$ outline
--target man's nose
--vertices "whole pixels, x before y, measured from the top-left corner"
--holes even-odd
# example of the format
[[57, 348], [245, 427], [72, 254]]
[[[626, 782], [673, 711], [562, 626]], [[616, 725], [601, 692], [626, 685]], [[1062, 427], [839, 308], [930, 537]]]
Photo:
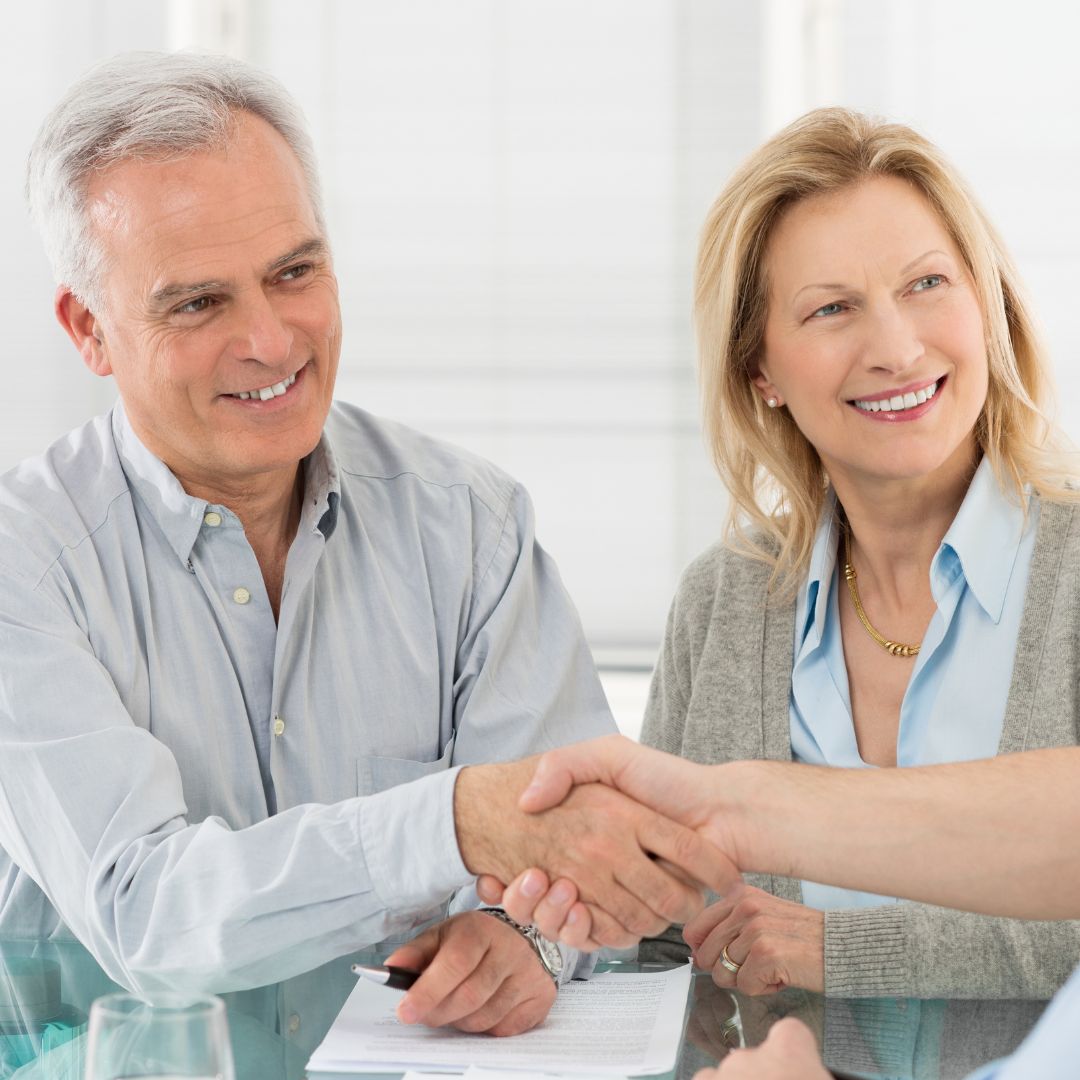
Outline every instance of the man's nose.
[[270, 298], [262, 290], [254, 290], [243, 298], [236, 310], [233, 346], [238, 359], [253, 360], [269, 366], [280, 365], [289, 360], [293, 342], [293, 332]]

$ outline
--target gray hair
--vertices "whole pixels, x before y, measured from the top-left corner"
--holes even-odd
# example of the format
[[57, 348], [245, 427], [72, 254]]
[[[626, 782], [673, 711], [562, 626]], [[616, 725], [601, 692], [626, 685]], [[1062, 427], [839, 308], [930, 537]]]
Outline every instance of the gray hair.
[[313, 146], [300, 108], [276, 79], [248, 64], [230, 57], [193, 53], [138, 52], [119, 55], [95, 66], [73, 85], [45, 120], [28, 159], [26, 193], [32, 219], [40, 232], [57, 282], [67, 285], [91, 310], [102, 311], [100, 288], [105, 259], [86, 212], [86, 195], [92, 176], [123, 160], [142, 158], [165, 159], [228, 143], [236, 111], [245, 111], [266, 120], [285, 140], [301, 164], [317, 223], [325, 233], [325, 222]]

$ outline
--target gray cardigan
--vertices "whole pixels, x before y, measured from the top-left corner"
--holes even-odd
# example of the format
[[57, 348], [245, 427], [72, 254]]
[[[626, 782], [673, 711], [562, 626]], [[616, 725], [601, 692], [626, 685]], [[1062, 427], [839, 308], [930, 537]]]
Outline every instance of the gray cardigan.
[[[789, 711], [794, 633], [794, 600], [766, 599], [770, 567], [716, 544], [686, 570], [674, 600], [645, 715], [642, 741], [697, 762], [714, 763], [742, 759], [791, 760]], [[981, 916], [916, 903], [906, 903], [825, 913], [825, 992], [835, 995], [994, 998], [1049, 998], [1080, 960], [1080, 922], [1030, 922]], [[999, 753], [1080, 743], [1080, 513], [1070, 505], [1042, 503]], [[801, 885], [781, 877], [755, 877], [752, 883], [784, 899], [801, 902]], [[651, 948], [670, 957], [682, 937], [674, 927]]]

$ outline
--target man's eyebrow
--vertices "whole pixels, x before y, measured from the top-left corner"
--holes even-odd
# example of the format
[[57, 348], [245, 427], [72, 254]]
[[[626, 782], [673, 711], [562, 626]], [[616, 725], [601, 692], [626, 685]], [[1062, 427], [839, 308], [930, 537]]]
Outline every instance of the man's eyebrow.
[[267, 274], [271, 275], [298, 260], [309, 258], [316, 259], [325, 259], [329, 254], [329, 248], [327, 242], [319, 237], [313, 237], [272, 262], [267, 268]]
[[[222, 280], [206, 280], [206, 281], [186, 283], [170, 283], [154, 291], [150, 297], [150, 303], [155, 308], [165, 308], [184, 298], [204, 293], [218, 292], [228, 288], [229, 284]], [[266, 268], [266, 275], [272, 275], [295, 262], [306, 258], [323, 259], [329, 256], [329, 246], [323, 238], [314, 237], [305, 241], [270, 263]]]
[[189, 283], [171, 283], [153, 292], [150, 297], [151, 306], [158, 309], [167, 307], [182, 298], [206, 292], [214, 292], [219, 291], [227, 287], [225, 282], [218, 280]]

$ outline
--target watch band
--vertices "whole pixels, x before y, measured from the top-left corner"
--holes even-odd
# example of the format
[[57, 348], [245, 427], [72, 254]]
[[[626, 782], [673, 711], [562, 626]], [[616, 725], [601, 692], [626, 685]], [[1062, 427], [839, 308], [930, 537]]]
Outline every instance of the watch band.
[[535, 927], [521, 925], [502, 909], [495, 907], [481, 907], [479, 910], [498, 919], [514, 929], [528, 941], [544, 969], [558, 986], [563, 966], [562, 955], [556, 944], [543, 937]]

